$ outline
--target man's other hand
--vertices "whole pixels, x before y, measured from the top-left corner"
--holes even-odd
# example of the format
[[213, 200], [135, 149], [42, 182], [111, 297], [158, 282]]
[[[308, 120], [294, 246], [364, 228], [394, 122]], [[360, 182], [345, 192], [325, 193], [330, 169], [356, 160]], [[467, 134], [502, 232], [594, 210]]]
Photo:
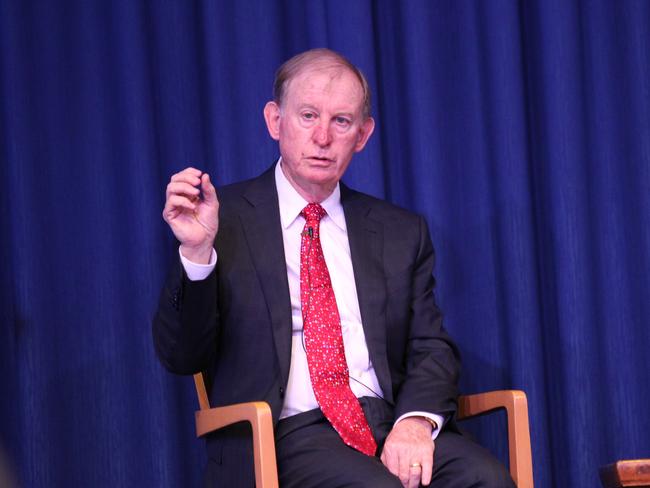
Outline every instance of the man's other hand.
[[181, 253], [192, 262], [205, 264], [209, 262], [214, 242], [218, 229], [218, 214], [219, 204], [215, 189], [211, 182], [208, 174], [190, 167], [172, 176], [166, 190], [166, 202], [163, 211], [163, 219], [167, 222], [174, 234], [181, 244]]
[[399, 477], [404, 487], [411, 488], [417, 488], [420, 484], [427, 486], [431, 481], [433, 465], [433, 457], [435, 446], [431, 436], [432, 427], [429, 422], [419, 417], [407, 417], [396, 424], [387, 437], [381, 456], [382, 463], [388, 468], [390, 472]]

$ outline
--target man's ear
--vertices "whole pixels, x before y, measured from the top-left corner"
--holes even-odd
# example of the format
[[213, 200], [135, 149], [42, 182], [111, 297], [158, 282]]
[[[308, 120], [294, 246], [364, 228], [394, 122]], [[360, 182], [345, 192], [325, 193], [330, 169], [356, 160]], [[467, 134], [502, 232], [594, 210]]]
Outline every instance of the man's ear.
[[359, 130], [357, 137], [357, 142], [355, 146], [355, 152], [359, 152], [364, 148], [366, 144], [373, 132], [375, 127], [375, 122], [372, 117], [368, 117], [362, 124]]
[[277, 103], [273, 101], [269, 101], [265, 106], [263, 112], [266, 123], [267, 129], [271, 137], [275, 140], [279, 140], [280, 134], [280, 108]]

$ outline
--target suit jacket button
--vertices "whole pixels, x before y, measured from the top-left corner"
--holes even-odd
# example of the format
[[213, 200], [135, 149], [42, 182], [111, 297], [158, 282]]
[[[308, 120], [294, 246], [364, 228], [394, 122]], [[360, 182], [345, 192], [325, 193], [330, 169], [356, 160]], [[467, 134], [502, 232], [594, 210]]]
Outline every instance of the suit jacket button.
[[285, 391], [283, 387], [280, 387], [279, 390], [280, 397], [283, 398], [284, 396]]
[[179, 310], [179, 291], [177, 288], [172, 294], [170, 298], [170, 302], [173, 308], [177, 311]]

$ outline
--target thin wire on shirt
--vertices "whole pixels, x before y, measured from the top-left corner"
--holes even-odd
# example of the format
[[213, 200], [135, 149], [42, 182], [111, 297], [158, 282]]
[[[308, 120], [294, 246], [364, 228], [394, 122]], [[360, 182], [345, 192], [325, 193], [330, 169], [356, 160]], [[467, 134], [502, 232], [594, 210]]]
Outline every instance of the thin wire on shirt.
[[[306, 317], [310, 312], [311, 288], [311, 248], [314, 237], [312, 228], [308, 226], [308, 234], [310, 238], [309, 241], [309, 246], [307, 250], [307, 286], [310, 292], [308, 294], [308, 300], [306, 304], [306, 310], [304, 315], [303, 313], [303, 327], [300, 332], [301, 334], [301, 343], [305, 354], [307, 354], [306, 349], [304, 335], [304, 324], [306, 321]], [[348, 377], [368, 390], [378, 398], [385, 400], [383, 396], [379, 394], [367, 385], [348, 373]]]

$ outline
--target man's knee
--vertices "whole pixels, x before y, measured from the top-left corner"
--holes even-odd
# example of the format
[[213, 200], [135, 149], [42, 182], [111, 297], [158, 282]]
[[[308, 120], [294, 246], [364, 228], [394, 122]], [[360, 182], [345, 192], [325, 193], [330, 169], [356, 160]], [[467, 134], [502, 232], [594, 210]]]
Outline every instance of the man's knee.
[[324, 483], [323, 486], [344, 486], [347, 488], [365, 488], [369, 487], [376, 488], [404, 488], [398, 477], [392, 474], [379, 463], [374, 462], [369, 464], [362, 464], [358, 465], [356, 470], [352, 473], [348, 471], [343, 477], [335, 479], [337, 480], [330, 485]]
[[515, 488], [514, 483], [508, 472], [504, 466], [495, 460], [483, 460], [483, 462], [477, 463], [469, 463], [459, 476], [453, 485], [459, 488]]
[[462, 435], [452, 432], [442, 432], [436, 442], [436, 450], [434, 456], [434, 481], [431, 485], [432, 488], [444, 487], [465, 488], [514, 488], [514, 483], [507, 470], [489, 451]]
[[378, 488], [404, 488], [398, 477], [394, 476], [390, 474], [383, 474], [381, 475], [375, 476], [370, 479], [361, 480], [356, 484], [352, 485], [356, 488], [365, 488], [369, 487]]

